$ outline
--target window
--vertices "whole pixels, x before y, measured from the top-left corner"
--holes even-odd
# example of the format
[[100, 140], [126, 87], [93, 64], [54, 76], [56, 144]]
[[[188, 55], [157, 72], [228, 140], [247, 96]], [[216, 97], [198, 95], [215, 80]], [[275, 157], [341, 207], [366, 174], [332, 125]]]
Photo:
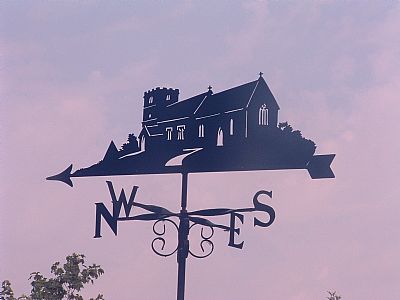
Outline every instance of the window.
[[167, 140], [172, 140], [172, 134], [173, 128], [171, 127], [167, 127], [166, 130], [167, 136]]
[[204, 125], [202, 124], [200, 125], [199, 126], [199, 137], [204, 137]]
[[149, 104], [152, 104], [153, 102], [153, 96], [149, 97]]
[[259, 125], [261, 125], [263, 126], [268, 124], [268, 119], [267, 121], [268, 113], [268, 109], [267, 109], [265, 104], [264, 104], [260, 107], [259, 112]]
[[169, 93], [166, 97], [167, 102], [168, 101], [171, 100], [171, 95]]
[[143, 151], [145, 151], [145, 144], [146, 144], [145, 140], [145, 136], [143, 135], [141, 139], [141, 143], [140, 144], [142, 152]]
[[233, 119], [230, 119], [230, 135], [233, 135], [234, 133], [234, 123]]
[[178, 135], [177, 139], [180, 140], [184, 140], [184, 133], [185, 125], [181, 125], [177, 126]]
[[217, 146], [223, 146], [223, 131], [221, 127], [219, 127], [217, 134]]
[[150, 113], [148, 116], [149, 120], [152, 116]]

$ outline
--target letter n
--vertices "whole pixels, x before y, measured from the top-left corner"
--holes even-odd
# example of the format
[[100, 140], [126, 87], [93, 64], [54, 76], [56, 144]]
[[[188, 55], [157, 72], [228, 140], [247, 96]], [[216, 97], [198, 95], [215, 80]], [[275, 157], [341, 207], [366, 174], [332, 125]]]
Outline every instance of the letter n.
[[106, 207], [103, 203], [96, 203], [96, 219], [95, 234], [94, 238], [100, 238], [101, 236], [101, 218], [103, 217], [104, 219], [107, 223], [114, 233], [116, 236], [117, 234], [117, 220], [118, 216], [115, 217], [110, 214]]

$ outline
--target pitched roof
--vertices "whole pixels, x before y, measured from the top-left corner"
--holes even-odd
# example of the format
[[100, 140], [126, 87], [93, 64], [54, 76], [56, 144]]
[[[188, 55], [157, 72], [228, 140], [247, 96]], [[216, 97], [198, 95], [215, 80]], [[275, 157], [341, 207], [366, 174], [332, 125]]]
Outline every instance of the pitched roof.
[[152, 126], [144, 125], [144, 128], [149, 136], [154, 136], [161, 135], [163, 134], [160, 127], [158, 125]]
[[206, 99], [196, 113], [196, 117], [200, 117], [213, 114], [241, 108], [245, 107], [250, 98], [251, 95], [255, 88], [257, 81], [254, 81], [214, 94]]
[[259, 84], [258, 85], [255, 93], [252, 99], [259, 97], [262, 97], [266, 102], [268, 106], [268, 107], [277, 109], [279, 110], [280, 108], [278, 104], [269, 87], [263, 78], [264, 77], [260, 77], [258, 80]]
[[278, 105], [268, 86], [261, 76], [259, 79], [212, 95], [212, 96], [206, 98], [196, 113], [196, 117], [200, 117], [229, 111], [238, 109], [245, 108], [249, 105], [253, 97], [253, 96], [266, 98], [269, 106], [274, 108], [279, 109]]
[[164, 111], [160, 115], [157, 121], [160, 122], [168, 120], [171, 120], [179, 118], [191, 116], [199, 106], [209, 93], [210, 92], [207, 92], [194, 96], [185, 100], [174, 103], [166, 107]]

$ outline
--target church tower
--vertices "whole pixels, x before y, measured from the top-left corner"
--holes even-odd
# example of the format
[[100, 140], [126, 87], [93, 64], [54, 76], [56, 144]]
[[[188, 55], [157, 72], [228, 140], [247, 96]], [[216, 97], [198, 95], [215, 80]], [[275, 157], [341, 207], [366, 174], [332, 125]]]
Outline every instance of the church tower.
[[180, 89], [164, 88], [157, 87], [157, 88], [148, 91], [144, 93], [143, 120], [143, 125], [153, 125], [157, 123], [158, 117], [162, 115], [162, 113], [166, 107], [174, 103], [178, 102], [179, 90]]

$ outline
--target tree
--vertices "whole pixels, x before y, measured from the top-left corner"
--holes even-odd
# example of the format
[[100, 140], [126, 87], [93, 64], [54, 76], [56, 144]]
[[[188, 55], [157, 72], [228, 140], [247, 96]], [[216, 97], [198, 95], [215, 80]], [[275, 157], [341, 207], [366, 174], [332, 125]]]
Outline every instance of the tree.
[[[89, 266], [85, 266], [85, 256], [82, 254], [74, 254], [66, 257], [66, 262], [61, 266], [60, 262], [57, 262], [52, 265], [51, 270], [52, 278], [47, 278], [39, 272], [35, 272], [31, 273], [29, 279], [32, 280], [31, 283], [32, 288], [29, 296], [23, 295], [21, 297], [15, 298], [10, 282], [6, 280], [2, 282], [2, 289], [0, 292], [0, 300], [64, 300], [83, 300], [83, 297], [79, 294], [86, 284], [91, 283], [93, 284], [95, 280], [105, 272], [99, 265], [93, 264]], [[99, 294], [96, 298], [90, 300], [104, 300], [103, 295]]]
[[287, 123], [289, 122], [283, 122], [278, 124], [278, 128], [282, 130], [282, 131], [286, 133], [287, 132], [289, 133], [293, 131], [293, 130], [292, 126]]
[[281, 143], [280, 147], [281, 147], [283, 151], [289, 151], [286, 156], [294, 158], [296, 157], [298, 158], [300, 157], [304, 159], [309, 160], [311, 156], [315, 153], [316, 147], [315, 143], [308, 139], [304, 138], [299, 130], [293, 130], [293, 128], [288, 122], [278, 123], [278, 127], [280, 130], [279, 138], [277, 139], [278, 143]]
[[122, 155], [128, 154], [130, 153], [134, 153], [140, 150], [138, 146], [138, 144], [136, 136], [133, 134], [129, 134], [128, 137], [127, 143], [124, 143], [121, 148], [121, 151]]
[[335, 291], [333, 292], [328, 291], [329, 295], [330, 296], [326, 298], [329, 300], [340, 300], [342, 297], [338, 295], [337, 295]]
[[11, 283], [7, 280], [6, 280], [2, 282], [2, 289], [0, 293], [0, 300], [15, 300], [13, 291], [11, 287]]

